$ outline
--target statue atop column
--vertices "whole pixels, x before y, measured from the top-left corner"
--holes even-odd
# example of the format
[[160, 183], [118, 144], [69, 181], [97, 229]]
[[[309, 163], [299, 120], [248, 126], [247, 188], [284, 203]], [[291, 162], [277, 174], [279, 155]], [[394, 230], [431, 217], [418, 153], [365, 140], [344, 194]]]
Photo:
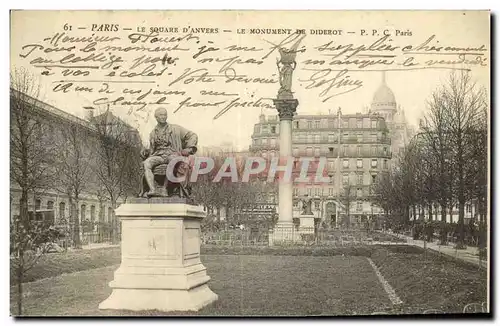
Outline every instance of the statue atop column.
[[279, 47], [279, 51], [281, 58], [277, 60], [277, 64], [279, 75], [280, 88], [278, 92], [278, 99], [293, 99], [292, 90], [292, 78], [293, 72], [296, 67], [296, 63], [295, 59], [297, 54], [297, 49], [305, 35], [297, 36], [297, 40], [289, 50], [283, 47]]

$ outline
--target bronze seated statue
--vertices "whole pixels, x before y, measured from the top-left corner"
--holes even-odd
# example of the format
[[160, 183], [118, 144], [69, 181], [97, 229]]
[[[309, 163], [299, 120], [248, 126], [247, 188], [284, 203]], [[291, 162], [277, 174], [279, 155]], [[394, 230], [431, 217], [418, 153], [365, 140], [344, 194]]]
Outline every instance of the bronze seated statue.
[[[185, 176], [184, 181], [179, 183], [168, 180], [166, 173], [168, 164], [161, 164], [154, 167], [153, 171], [156, 189], [156, 193], [155, 196], [162, 197], [191, 198], [192, 190], [189, 180], [192, 168], [191, 164], [183, 162], [178, 162], [174, 168], [173, 175], [177, 178]], [[147, 197], [147, 195], [150, 190], [144, 174], [144, 170], [142, 170], [141, 183], [141, 189], [138, 197]], [[146, 151], [145, 155], [141, 156], [142, 160], [144, 160], [150, 155], [149, 151]]]

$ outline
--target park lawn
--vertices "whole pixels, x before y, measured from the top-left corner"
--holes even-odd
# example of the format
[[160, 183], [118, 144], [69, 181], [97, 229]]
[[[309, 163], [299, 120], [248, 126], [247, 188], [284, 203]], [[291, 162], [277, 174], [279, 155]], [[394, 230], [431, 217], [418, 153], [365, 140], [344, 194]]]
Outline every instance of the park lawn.
[[375, 250], [371, 257], [380, 270], [385, 279], [389, 282], [403, 302], [400, 313], [421, 313], [429, 309], [436, 309], [450, 313], [462, 313], [464, 306], [470, 303], [481, 303], [487, 301], [487, 275], [485, 270], [478, 267], [429, 250], [426, 255], [423, 249], [416, 247], [404, 246], [380, 246], [378, 250]]
[[[84, 315], [88, 316], [109, 315], [220, 315], [339, 315], [370, 314], [376, 311], [390, 311], [393, 307], [366, 258], [366, 257], [319, 256], [219, 255], [203, 255], [202, 260], [211, 278], [209, 285], [212, 290], [219, 295], [219, 300], [198, 312], [180, 313], [164, 313], [153, 311], [140, 313], [128, 311], [100, 311], [97, 305], [111, 293], [108, 283], [112, 278], [117, 265], [69, 274], [25, 284], [24, 315], [52, 316], [61, 315]], [[15, 312], [16, 295], [15, 287], [11, 287], [11, 311]]]
[[[51, 253], [43, 255], [36, 265], [25, 274], [23, 283], [56, 276], [66, 273], [70, 273], [112, 265], [121, 263], [121, 250], [118, 246], [112, 248], [108, 248], [88, 250], [77, 250], [60, 253]], [[11, 285], [17, 284], [17, 280], [14, 269], [11, 264], [10, 269], [10, 275]]]

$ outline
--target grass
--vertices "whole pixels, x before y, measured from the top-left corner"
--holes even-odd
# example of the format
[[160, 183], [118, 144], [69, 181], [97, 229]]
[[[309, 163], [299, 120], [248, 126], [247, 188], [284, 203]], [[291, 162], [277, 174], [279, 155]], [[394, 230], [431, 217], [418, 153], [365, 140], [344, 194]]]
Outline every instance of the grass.
[[[52, 277], [65, 273], [71, 273], [79, 271], [102, 267], [120, 263], [121, 259], [120, 252], [121, 254], [120, 248], [116, 247], [114, 248], [110, 248], [87, 250], [69, 251], [65, 253], [53, 253], [47, 254], [40, 258], [39, 262], [30, 270], [26, 274], [24, 278], [24, 282], [31, 282], [40, 279]], [[11, 285], [17, 284], [17, 280], [15, 276], [15, 272], [11, 265], [10, 272]]]
[[[209, 286], [220, 296], [217, 302], [197, 313], [203, 315], [304, 315], [367, 314], [377, 311], [384, 311], [392, 313], [421, 313], [429, 309], [460, 313], [466, 304], [487, 301], [486, 271], [470, 264], [430, 251], [425, 254], [422, 248], [404, 245], [376, 246], [363, 247], [321, 248], [300, 247], [294, 248], [202, 247], [202, 259], [212, 279]], [[27, 281], [40, 280], [25, 285], [25, 313], [37, 315], [111, 315], [115, 312], [97, 310], [97, 305], [110, 294], [108, 282], [112, 280], [114, 271], [120, 262], [120, 247], [111, 249], [85, 250], [60, 254], [49, 254], [28, 274]], [[396, 307], [392, 306], [365, 257], [371, 257], [404, 304]], [[15, 306], [16, 288], [11, 286], [11, 308]], [[120, 312], [121, 316], [135, 314], [131, 312]], [[155, 315], [159, 312], [145, 312], [146, 315]]]
[[[211, 277], [210, 288], [219, 295], [219, 300], [198, 312], [186, 313], [174, 313], [169, 315], [337, 315], [370, 314], [374, 311], [378, 311], [391, 309], [391, 303], [365, 257], [322, 257], [300, 256], [205, 255], [202, 260]], [[64, 315], [166, 315], [157, 311], [151, 311], [140, 313], [124, 311], [98, 311], [98, 304], [111, 294], [107, 284], [113, 277], [113, 273], [117, 266], [108, 267], [70, 274], [25, 285], [26, 293], [24, 303], [26, 315], [43, 315], [47, 316]], [[11, 310], [15, 311], [15, 291], [11, 295]]]
[[465, 305], [469, 303], [481, 303], [487, 301], [487, 278], [486, 271], [475, 266], [446, 256], [430, 252], [425, 253], [421, 248], [406, 246], [387, 246], [378, 248], [372, 255], [372, 259], [380, 269], [385, 278], [392, 286], [403, 302], [402, 313], [421, 313], [429, 309], [436, 309], [452, 313], [461, 313]]

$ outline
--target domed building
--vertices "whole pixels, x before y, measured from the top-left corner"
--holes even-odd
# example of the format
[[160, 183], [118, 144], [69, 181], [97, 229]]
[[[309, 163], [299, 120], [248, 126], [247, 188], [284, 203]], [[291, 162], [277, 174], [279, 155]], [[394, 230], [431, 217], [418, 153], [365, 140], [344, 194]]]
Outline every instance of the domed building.
[[391, 143], [391, 152], [395, 158], [403, 149], [411, 137], [411, 129], [407, 123], [404, 111], [399, 104], [398, 106], [393, 92], [387, 84], [386, 77], [386, 72], [382, 72], [382, 80], [380, 85], [374, 94], [369, 113], [374, 114], [379, 114], [384, 118], [390, 133]]

